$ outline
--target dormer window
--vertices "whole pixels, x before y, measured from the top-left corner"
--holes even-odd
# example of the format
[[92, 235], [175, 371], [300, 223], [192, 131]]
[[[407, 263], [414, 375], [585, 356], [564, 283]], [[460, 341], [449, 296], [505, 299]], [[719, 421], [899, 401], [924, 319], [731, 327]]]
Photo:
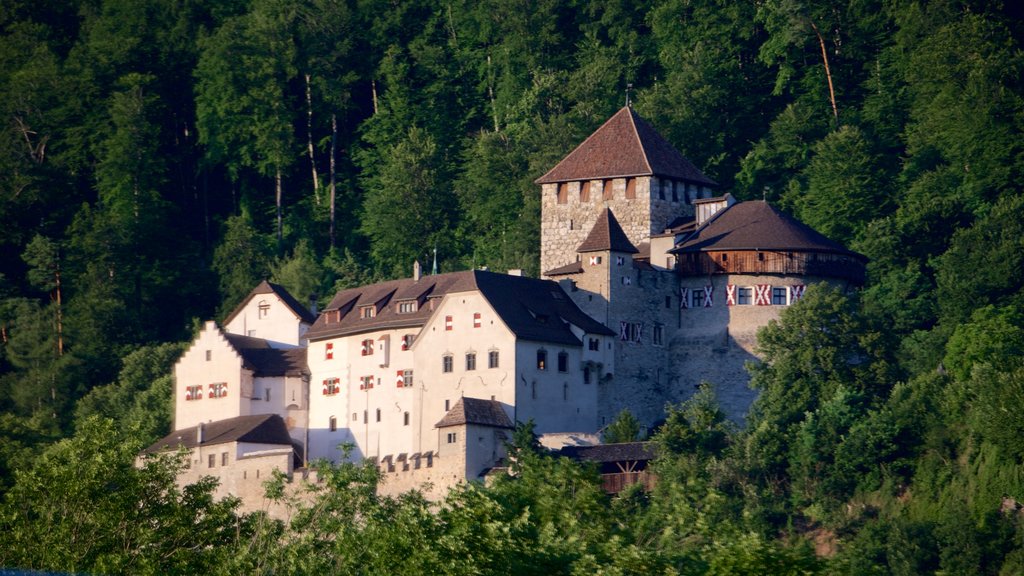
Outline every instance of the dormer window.
[[418, 304], [416, 300], [406, 300], [398, 303], [398, 308], [397, 312], [400, 314], [407, 314], [415, 312], [418, 310]]
[[372, 305], [360, 307], [360, 318], [366, 319], [370, 318], [374, 318], [376, 314], [376, 308]]

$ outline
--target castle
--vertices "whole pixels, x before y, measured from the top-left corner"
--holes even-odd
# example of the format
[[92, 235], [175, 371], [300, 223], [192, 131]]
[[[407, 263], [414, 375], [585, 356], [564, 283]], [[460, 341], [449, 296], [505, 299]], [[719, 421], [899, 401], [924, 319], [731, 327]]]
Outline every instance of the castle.
[[754, 396], [743, 364], [756, 359], [755, 332], [802, 296], [806, 285], [820, 281], [854, 286], [863, 282], [865, 260], [765, 202], [737, 202], [729, 195], [715, 196], [716, 186], [629, 107], [623, 108], [541, 178], [541, 279], [477, 270], [424, 276], [417, 263], [411, 277], [340, 291], [316, 317], [279, 286], [263, 281], [221, 325], [209, 321], [175, 366], [174, 431], [149, 449], [153, 451], [183, 446], [192, 454], [183, 482], [208, 474], [220, 477], [222, 493], [239, 495], [247, 505], [258, 507], [262, 481], [275, 469], [294, 479], [313, 460], [372, 459], [382, 471], [382, 492], [396, 493], [419, 487], [436, 497], [458, 482], [477, 479], [505, 461], [504, 445], [516, 423], [531, 420], [548, 445], [596, 443], [602, 429], [626, 408], [648, 427], [662, 419], [666, 403], [685, 401], [703, 381], [713, 386], [727, 415], [741, 421]]

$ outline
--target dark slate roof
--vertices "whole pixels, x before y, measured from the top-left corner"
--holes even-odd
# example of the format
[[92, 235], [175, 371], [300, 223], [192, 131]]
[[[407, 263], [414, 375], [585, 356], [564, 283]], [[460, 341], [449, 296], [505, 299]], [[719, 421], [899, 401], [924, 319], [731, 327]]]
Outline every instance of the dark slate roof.
[[478, 271], [475, 273], [477, 287], [516, 337], [523, 340], [581, 345], [580, 341], [570, 330], [569, 323], [590, 334], [615, 335], [613, 331], [581, 311], [556, 282]]
[[683, 156], [632, 109], [627, 106], [616, 113], [559, 163], [535, 182], [541, 184], [567, 181], [639, 176], [659, 176], [712, 186], [718, 185], [705, 175]]
[[791, 216], [763, 201], [748, 201], [739, 203], [719, 211], [692, 234], [675, 247], [672, 252], [682, 253], [727, 250], [760, 250], [841, 253], [865, 260], [864, 256], [852, 251], [833, 241]]
[[[397, 328], [421, 328], [433, 314], [429, 302], [446, 294], [479, 290], [518, 339], [579, 345], [580, 341], [570, 330], [567, 321], [591, 334], [613, 334], [610, 330], [580, 311], [556, 282], [476, 270], [420, 277], [418, 282], [410, 278], [385, 282], [342, 291], [333, 299], [305, 336], [312, 340]], [[418, 297], [419, 308], [413, 313], [398, 313], [397, 301]], [[379, 306], [373, 318], [362, 318], [358, 310], [363, 306], [375, 303]], [[327, 322], [334, 312], [340, 313], [340, 320]]]
[[637, 249], [629, 240], [609, 208], [605, 207], [597, 219], [593, 227], [584, 242], [578, 247], [577, 252], [582, 253], [600, 251], [613, 251], [629, 253], [637, 253]]
[[578, 261], [576, 261], [569, 264], [555, 268], [545, 272], [544, 275], [549, 277], [554, 276], [574, 274], [582, 273], [584, 271], [582, 263]]
[[240, 312], [251, 299], [259, 295], [266, 294], [274, 294], [303, 322], [311, 324], [316, 320], [316, 316], [305, 306], [300, 303], [282, 286], [264, 280], [251, 291], [223, 322], [226, 326]]
[[456, 403], [435, 426], [439, 428], [469, 424], [511, 429], [515, 427], [498, 401], [464, 397], [459, 399]]
[[590, 446], [567, 446], [561, 449], [560, 454], [581, 461], [600, 462], [645, 461], [653, 460], [656, 456], [656, 448], [652, 442], [632, 442], [628, 443], [609, 444]]
[[[283, 418], [276, 414], [242, 416], [202, 424], [203, 428], [203, 438], [202, 445], [213, 445], [237, 441], [249, 443], [292, 445], [292, 441]], [[145, 450], [148, 453], [175, 449], [182, 447], [190, 449], [198, 446], [196, 426], [174, 431]]]
[[296, 376], [309, 373], [306, 357], [306, 348], [295, 348], [285, 349], [271, 348], [268, 342], [263, 339], [228, 333], [223, 333], [226, 339], [242, 358], [243, 362], [243, 367], [254, 371], [254, 376], [259, 377], [284, 376]]

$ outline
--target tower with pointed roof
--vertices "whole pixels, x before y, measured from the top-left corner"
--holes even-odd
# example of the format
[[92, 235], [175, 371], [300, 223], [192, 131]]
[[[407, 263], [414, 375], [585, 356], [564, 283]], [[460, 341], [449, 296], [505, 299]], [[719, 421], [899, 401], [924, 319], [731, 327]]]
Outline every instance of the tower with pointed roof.
[[692, 214], [692, 201], [710, 196], [716, 184], [684, 157], [628, 105], [616, 113], [560, 162], [536, 181], [542, 187], [541, 271], [567, 265], [576, 259], [577, 249], [587, 238], [602, 211], [611, 209], [627, 239], [635, 248], [645, 244], [653, 234], [660, 233], [682, 214]]

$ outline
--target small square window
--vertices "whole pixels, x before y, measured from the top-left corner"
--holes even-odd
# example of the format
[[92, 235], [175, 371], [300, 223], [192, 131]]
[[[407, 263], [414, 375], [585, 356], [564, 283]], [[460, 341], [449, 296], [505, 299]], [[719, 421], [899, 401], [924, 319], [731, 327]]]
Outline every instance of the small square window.
[[736, 301], [737, 305], [750, 305], [752, 302], [752, 297], [753, 289], [750, 287], [737, 287], [737, 297]]
[[374, 351], [374, 341], [371, 339], [366, 339], [361, 342], [361, 355], [364, 356], [373, 355]]
[[447, 434], [447, 443], [450, 444], [456, 443], [457, 439], [457, 433], [453, 432], [451, 432]]
[[772, 287], [772, 305], [786, 305], [787, 301], [787, 287]]

